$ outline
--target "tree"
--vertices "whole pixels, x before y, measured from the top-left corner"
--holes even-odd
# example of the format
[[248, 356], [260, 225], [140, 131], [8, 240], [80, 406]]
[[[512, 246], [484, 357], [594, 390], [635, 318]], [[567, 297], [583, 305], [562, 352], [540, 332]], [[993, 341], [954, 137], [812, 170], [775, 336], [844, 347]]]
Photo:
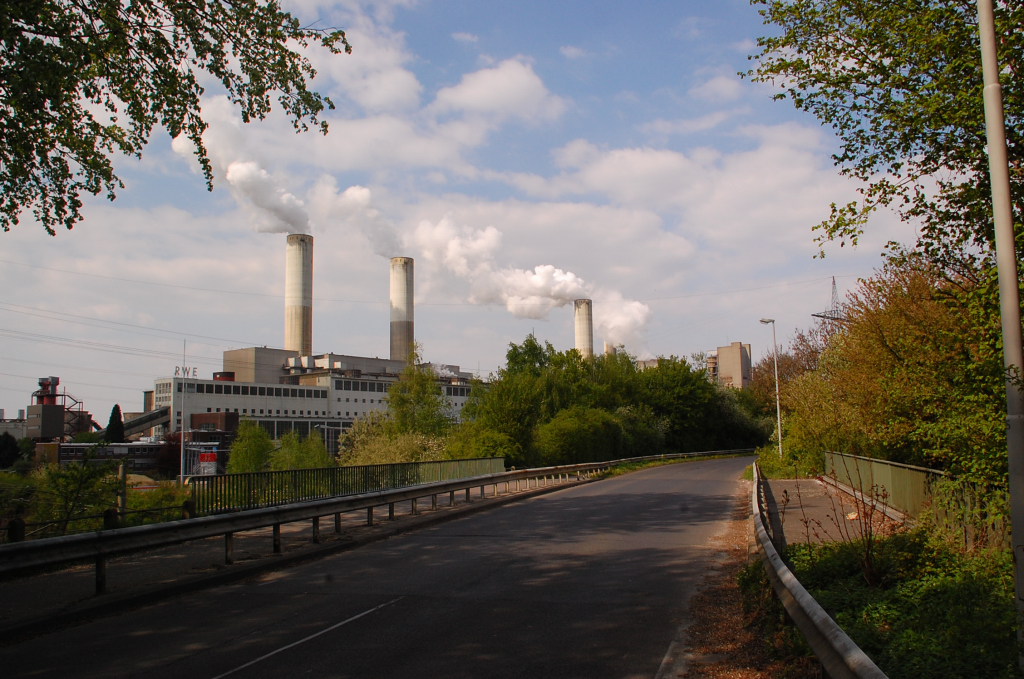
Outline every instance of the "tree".
[[232, 444], [227, 469], [228, 474], [259, 472], [267, 469], [274, 446], [267, 431], [251, 420], [245, 419], [240, 422], [235, 439]]
[[269, 458], [269, 465], [272, 470], [282, 470], [320, 468], [334, 466], [334, 461], [328, 453], [321, 437], [315, 432], [309, 434], [306, 438], [302, 439], [295, 432], [289, 432], [281, 438], [279, 447], [271, 452]]
[[[976, 3], [971, 0], [752, 0], [779, 35], [758, 39], [757, 67], [745, 74], [756, 81], [780, 84], [784, 90], [775, 98], [789, 98], [797, 108], [810, 112], [835, 130], [842, 147], [832, 158], [843, 174], [863, 181], [861, 201], [833, 207], [831, 217], [819, 226], [820, 240], [856, 244], [870, 213], [880, 206], [893, 206], [902, 217], [920, 223], [918, 250], [945, 270], [975, 279], [976, 271], [991, 264], [993, 242]], [[1024, 173], [1018, 171], [1024, 161], [1024, 35], [1019, 29], [1024, 22], [1024, 3], [1014, 0], [996, 4], [996, 27], [1010, 161], [1012, 198], [1016, 215], [1024, 214]], [[1018, 240], [1018, 253], [1024, 252], [1024, 241]]]
[[328, 125], [318, 115], [334, 104], [306, 86], [316, 74], [302, 50], [317, 44], [336, 54], [352, 51], [343, 31], [305, 27], [274, 0], [139, 0], [131, 2], [112, 0], [6, 2], [0, 17], [0, 131], [0, 228], [6, 231], [19, 222], [21, 210], [30, 208], [51, 236], [60, 224], [69, 229], [81, 218], [81, 192], [97, 195], [103, 190], [111, 201], [122, 184], [113, 171], [112, 154], [139, 156], [155, 125], [160, 125], [173, 137], [183, 135], [194, 144], [210, 190], [213, 172], [201, 137], [207, 125], [201, 117], [200, 97], [205, 91], [199, 80], [207, 76], [219, 82], [245, 122], [264, 118], [271, 109], [273, 94], [297, 131], [305, 131], [310, 123], [326, 134]]
[[420, 359], [417, 346], [411, 353], [406, 366], [400, 374], [397, 381], [391, 384], [387, 397], [388, 413], [398, 433], [417, 433], [432, 436], [442, 436], [450, 429], [452, 421], [450, 404], [437, 381], [437, 377], [429, 365], [419, 363]]
[[0, 469], [6, 469], [12, 466], [21, 456], [21, 451], [18, 445], [17, 439], [8, 432], [3, 432], [0, 436]]
[[115, 404], [112, 408], [104, 436], [104, 440], [110, 443], [125, 443], [124, 425], [121, 410], [119, 404]]

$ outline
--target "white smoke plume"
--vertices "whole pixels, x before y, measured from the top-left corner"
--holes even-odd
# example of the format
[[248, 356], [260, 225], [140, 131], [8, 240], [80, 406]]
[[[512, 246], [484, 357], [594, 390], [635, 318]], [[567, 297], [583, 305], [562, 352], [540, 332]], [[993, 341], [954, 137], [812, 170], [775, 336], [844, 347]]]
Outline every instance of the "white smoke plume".
[[[268, 232], [306, 233], [309, 229], [309, 217], [302, 201], [284, 188], [279, 180], [267, 172], [259, 161], [248, 152], [241, 126], [241, 121], [235, 114], [226, 97], [214, 97], [203, 102], [203, 115], [209, 126], [202, 136], [214, 171], [215, 181], [222, 178], [226, 181], [235, 199], [249, 211], [256, 231]], [[172, 148], [177, 154], [194, 161], [195, 146], [183, 134], [172, 140]]]
[[482, 229], [457, 226], [448, 215], [435, 224], [425, 220], [416, 227], [410, 238], [412, 244], [418, 247], [424, 260], [435, 268], [443, 269], [471, 284], [469, 300], [477, 304], [501, 304], [517, 318], [546, 319], [553, 309], [565, 307], [577, 298], [594, 298], [595, 332], [605, 341], [615, 345], [626, 345], [634, 351], [646, 345], [643, 335], [651, 315], [647, 305], [635, 300], [626, 300], [617, 291], [598, 289], [572, 272], [546, 264], [527, 269], [510, 267], [500, 268], [493, 259], [501, 245], [502, 233], [492, 226]]
[[375, 254], [387, 258], [400, 255], [400, 242], [394, 225], [372, 206], [370, 190], [357, 184], [339, 192], [335, 178], [328, 175], [322, 175], [307, 195], [313, 224], [324, 229], [336, 223], [345, 223], [358, 229], [369, 241]]

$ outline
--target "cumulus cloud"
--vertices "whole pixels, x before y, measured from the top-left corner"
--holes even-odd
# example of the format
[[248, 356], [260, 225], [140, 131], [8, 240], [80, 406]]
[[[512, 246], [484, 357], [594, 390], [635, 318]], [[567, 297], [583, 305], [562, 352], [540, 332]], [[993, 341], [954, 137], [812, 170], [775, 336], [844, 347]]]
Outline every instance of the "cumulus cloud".
[[553, 120], [558, 118], [566, 108], [566, 101], [551, 93], [534, 71], [531, 65], [519, 59], [508, 59], [491, 68], [486, 68], [464, 75], [459, 84], [440, 90], [430, 108], [432, 112], [439, 114], [456, 113], [484, 117], [499, 121], [511, 118], [518, 118], [529, 121]]
[[476, 35], [470, 33], [464, 32], [456, 32], [451, 34], [451, 36], [455, 41], [465, 43], [477, 43], [479, 39]]
[[562, 46], [560, 49], [561, 54], [568, 59], [573, 60], [581, 59], [589, 55], [585, 50], [578, 47], [572, 46]]
[[724, 76], [717, 76], [690, 89], [689, 94], [694, 97], [705, 100], [715, 102], [721, 102], [732, 101], [738, 98], [742, 95], [742, 84], [736, 79]]

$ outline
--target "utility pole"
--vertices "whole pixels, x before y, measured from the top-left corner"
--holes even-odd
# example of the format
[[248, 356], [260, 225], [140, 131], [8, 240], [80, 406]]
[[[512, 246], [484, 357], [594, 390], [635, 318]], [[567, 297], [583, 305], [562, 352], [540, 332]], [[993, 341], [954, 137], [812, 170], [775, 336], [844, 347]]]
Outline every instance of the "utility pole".
[[[1005, 372], [1007, 407], [1007, 443], [1015, 591], [1018, 617], [1024, 613], [1024, 398], [1018, 385], [1024, 360], [1018, 278], [1003, 111], [992, 0], [977, 0], [984, 83], [984, 111], [991, 184]], [[1018, 622], [1018, 640], [1024, 638]], [[1024, 655], [1020, 661], [1024, 667]]]
[[775, 328], [775, 320], [765, 318], [760, 320], [761, 324], [771, 324], [773, 332], [773, 349], [774, 363], [777, 416], [778, 447], [780, 460], [783, 458], [781, 420], [780, 391], [778, 372], [776, 331]]

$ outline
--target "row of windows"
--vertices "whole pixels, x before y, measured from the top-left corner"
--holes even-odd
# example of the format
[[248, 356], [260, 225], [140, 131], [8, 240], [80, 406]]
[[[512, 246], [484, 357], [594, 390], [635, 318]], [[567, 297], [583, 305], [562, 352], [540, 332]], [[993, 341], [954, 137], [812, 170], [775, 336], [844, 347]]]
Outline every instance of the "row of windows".
[[470, 389], [469, 387], [455, 387], [449, 386], [445, 388], [447, 396], [464, 397], [468, 396]]
[[[226, 394], [241, 395], [301, 398], [327, 398], [327, 390], [318, 389], [261, 387], [233, 384], [211, 383], [188, 383], [186, 393]], [[182, 391], [181, 383], [178, 383], [178, 393]]]
[[382, 382], [374, 382], [343, 380], [335, 380], [335, 390], [371, 392], [388, 392], [391, 384]]

